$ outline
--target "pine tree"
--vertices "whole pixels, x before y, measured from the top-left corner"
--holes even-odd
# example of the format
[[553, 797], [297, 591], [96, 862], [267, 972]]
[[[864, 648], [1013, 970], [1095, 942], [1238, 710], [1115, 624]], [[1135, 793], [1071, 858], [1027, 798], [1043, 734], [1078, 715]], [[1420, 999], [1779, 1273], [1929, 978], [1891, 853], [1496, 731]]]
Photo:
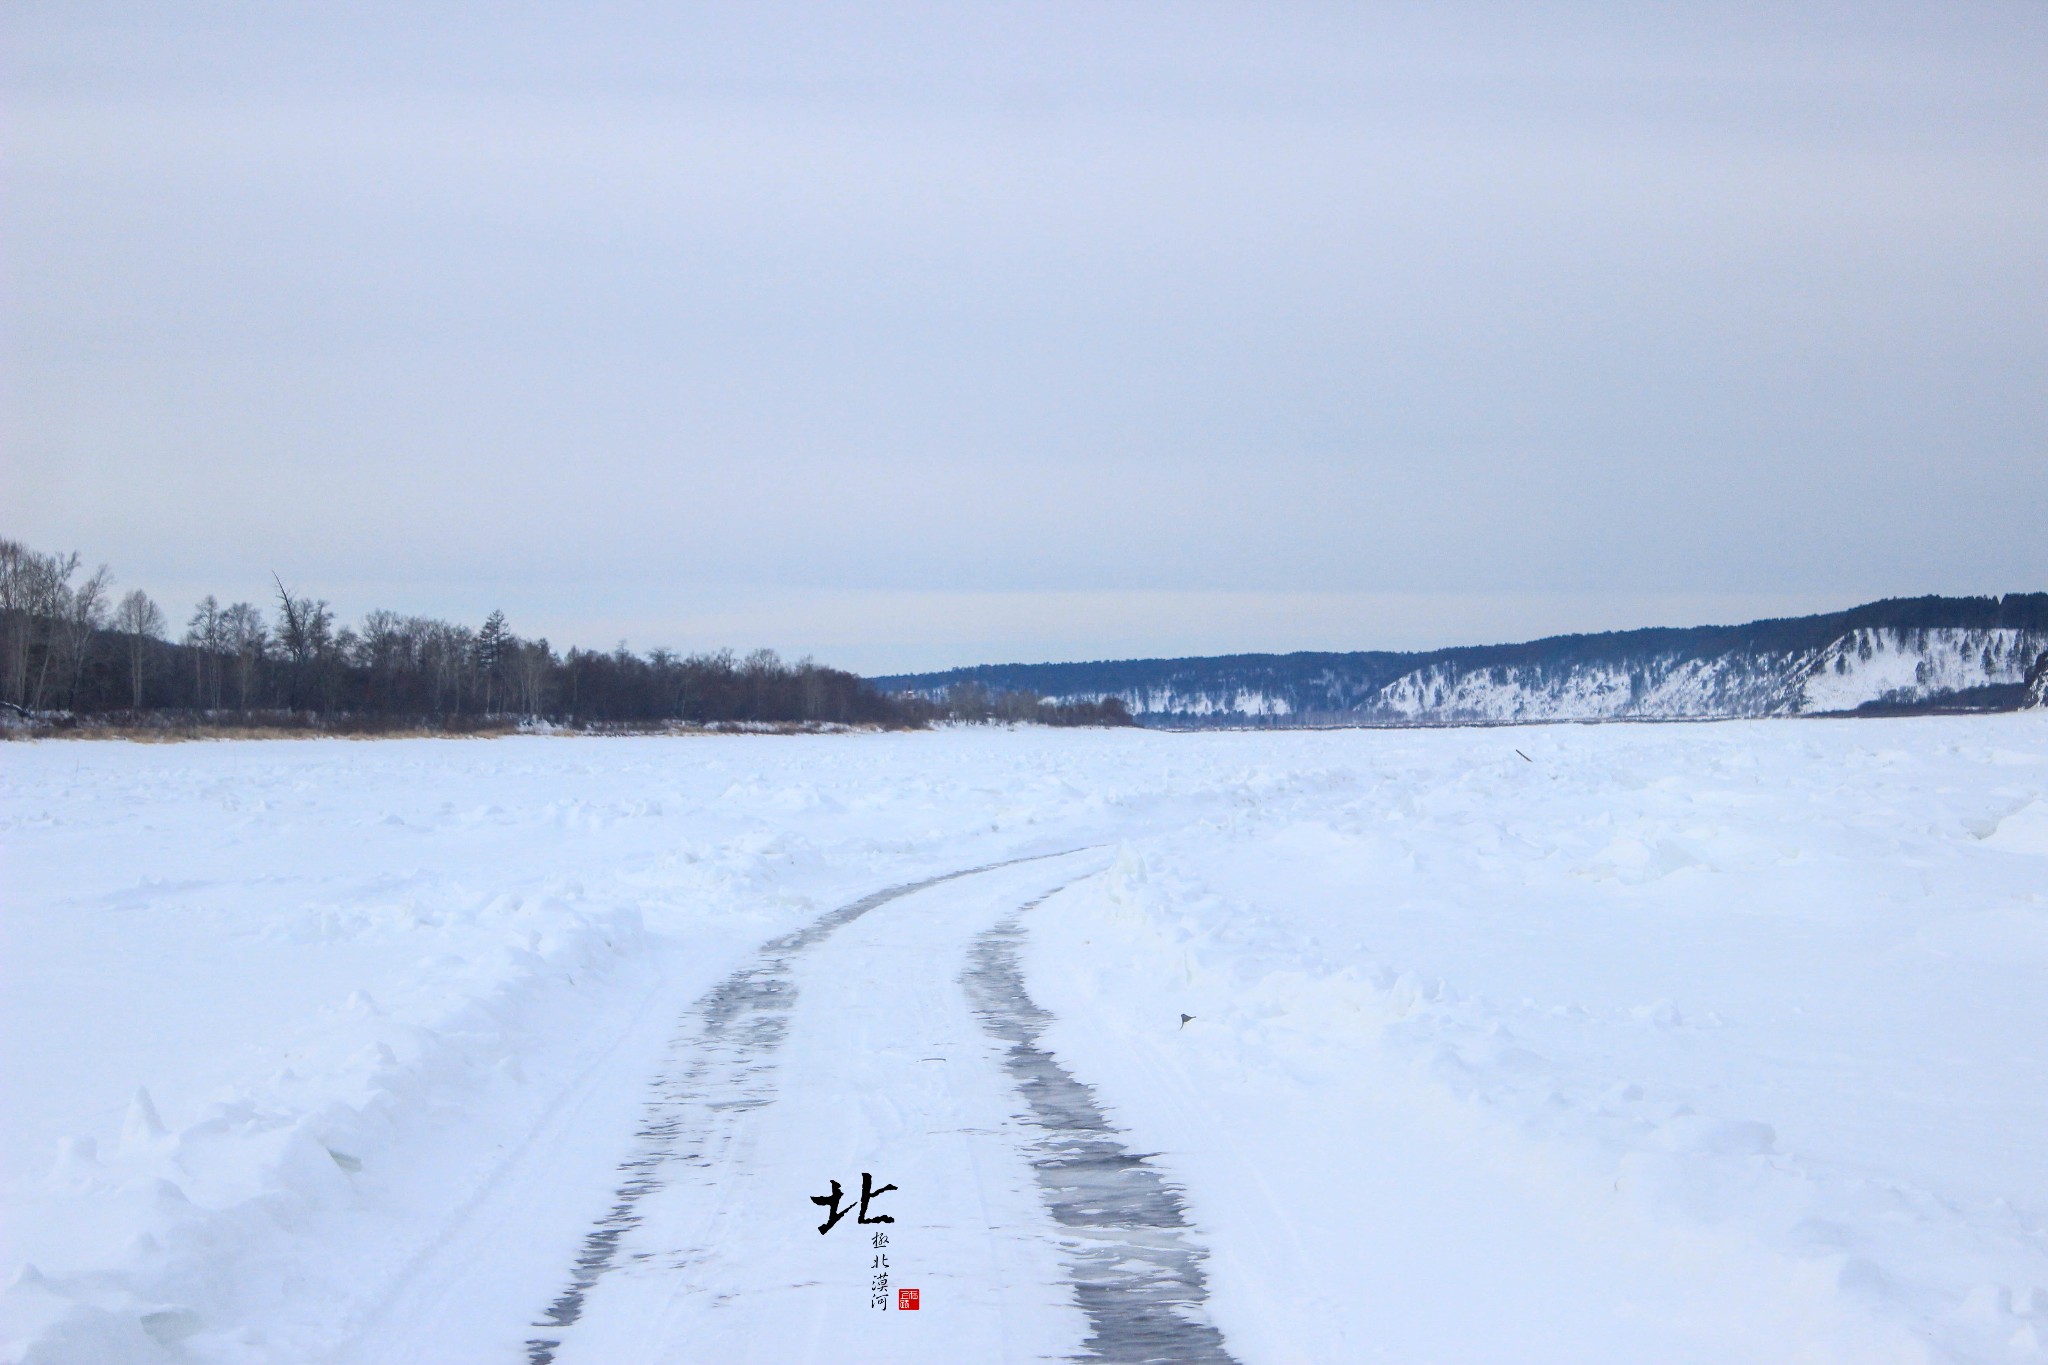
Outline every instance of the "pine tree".
[[494, 683], [502, 667], [513, 638], [509, 631], [504, 613], [495, 609], [487, 618], [476, 638], [474, 649], [477, 668], [484, 686], [484, 712], [489, 715], [494, 709]]

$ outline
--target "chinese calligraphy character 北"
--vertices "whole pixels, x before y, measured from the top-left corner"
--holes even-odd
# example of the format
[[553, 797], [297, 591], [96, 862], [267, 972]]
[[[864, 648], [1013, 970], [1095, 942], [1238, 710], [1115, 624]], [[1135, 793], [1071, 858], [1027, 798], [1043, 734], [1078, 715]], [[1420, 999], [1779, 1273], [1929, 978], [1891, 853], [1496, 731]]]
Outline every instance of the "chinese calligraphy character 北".
[[[870, 1203], [883, 1194], [898, 1189], [894, 1184], [886, 1184], [878, 1188], [873, 1186], [871, 1172], [862, 1172], [857, 1222], [861, 1224], [894, 1223], [894, 1217], [885, 1214], [869, 1215]], [[829, 1217], [817, 1228], [820, 1235], [828, 1233], [844, 1216], [848, 1209], [842, 1207], [845, 1197], [841, 1184], [835, 1179], [830, 1182], [831, 1187], [829, 1195], [809, 1197], [811, 1202], [827, 1209]]]

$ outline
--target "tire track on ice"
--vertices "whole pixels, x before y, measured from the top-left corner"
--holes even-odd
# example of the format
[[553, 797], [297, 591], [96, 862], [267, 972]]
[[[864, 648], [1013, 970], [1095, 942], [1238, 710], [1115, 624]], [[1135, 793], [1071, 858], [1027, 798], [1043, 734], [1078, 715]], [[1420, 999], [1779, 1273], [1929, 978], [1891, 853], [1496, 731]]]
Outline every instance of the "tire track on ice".
[[[1007, 867], [1066, 856], [1078, 849], [982, 864], [879, 890], [761, 946], [754, 964], [733, 974], [699, 1001], [684, 1017], [690, 1024], [671, 1045], [671, 1063], [656, 1077], [632, 1154], [618, 1167], [625, 1176], [609, 1209], [586, 1236], [565, 1286], [534, 1326], [559, 1331], [579, 1321], [590, 1289], [619, 1264], [620, 1240], [642, 1222], [641, 1203], [668, 1184], [663, 1170], [676, 1161], [706, 1169], [718, 1164], [707, 1153], [728, 1137], [736, 1116], [774, 1102], [774, 1057], [788, 1033], [788, 1017], [795, 1004], [794, 966], [799, 955], [847, 925], [883, 905], [942, 884]], [[528, 1365], [552, 1365], [563, 1338], [555, 1334], [527, 1341]]]
[[1205, 1251], [1186, 1235], [1192, 1230], [1178, 1191], [1145, 1156], [1125, 1149], [1090, 1090], [1037, 1043], [1052, 1016], [1034, 1003], [1026, 989], [1017, 953], [1024, 935], [1020, 918], [1048, 897], [1027, 903], [976, 940], [961, 980], [987, 1032], [1010, 1045], [1003, 1060], [1042, 1135], [1032, 1146], [1031, 1162], [1047, 1207], [1069, 1241], [1069, 1273], [1093, 1332], [1077, 1360], [1171, 1365], [1236, 1365], [1220, 1332], [1206, 1318]]
[[[1017, 956], [1022, 916], [1074, 876], [1000, 870], [1067, 856], [1077, 850], [979, 866], [875, 892], [761, 946], [755, 959], [696, 1002], [656, 1079], [610, 1207], [589, 1229], [565, 1283], [525, 1344], [529, 1365], [693, 1359], [740, 1361], [1070, 1360], [1237, 1365], [1207, 1314], [1206, 1251], [1195, 1242], [1179, 1192], [1147, 1156], [1127, 1151], [1094, 1096], [1038, 1042], [1050, 1018], [1026, 993]], [[896, 1171], [891, 1256], [926, 1292], [920, 1313], [869, 1313], [864, 1242], [816, 1238], [807, 1196], [837, 1164]], [[990, 881], [936, 891], [984, 873]]]

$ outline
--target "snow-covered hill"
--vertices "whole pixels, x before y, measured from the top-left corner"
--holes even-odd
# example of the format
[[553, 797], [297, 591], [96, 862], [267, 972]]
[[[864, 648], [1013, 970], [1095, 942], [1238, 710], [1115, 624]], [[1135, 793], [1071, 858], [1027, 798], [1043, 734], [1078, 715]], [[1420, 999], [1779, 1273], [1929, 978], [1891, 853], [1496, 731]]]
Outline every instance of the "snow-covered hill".
[[1736, 626], [1644, 630], [1415, 654], [1377, 652], [988, 667], [879, 679], [882, 686], [934, 696], [969, 679], [997, 689], [1026, 689], [1065, 701], [1120, 696], [1135, 715], [1153, 724], [1452, 724], [1627, 719], [1738, 718], [1880, 710], [2011, 709], [2027, 698], [2031, 668], [2048, 650], [2048, 594], [2015, 594], [2000, 598], [1927, 598], [1878, 602], [1841, 613]]

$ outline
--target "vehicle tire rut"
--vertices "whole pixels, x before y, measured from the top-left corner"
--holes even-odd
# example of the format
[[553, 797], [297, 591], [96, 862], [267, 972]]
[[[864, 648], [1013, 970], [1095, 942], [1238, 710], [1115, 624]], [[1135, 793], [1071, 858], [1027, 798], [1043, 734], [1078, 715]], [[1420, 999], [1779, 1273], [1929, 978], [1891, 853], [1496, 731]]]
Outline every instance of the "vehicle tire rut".
[[1020, 918], [1046, 897], [1028, 903], [977, 939], [961, 979], [988, 1033], [1009, 1045], [1003, 1061], [1031, 1110], [1025, 1121], [1043, 1132], [1029, 1156], [1048, 1209], [1070, 1241], [1070, 1279], [1093, 1332], [1076, 1360], [1184, 1365], [1236, 1365], [1219, 1331], [1206, 1318], [1205, 1250], [1193, 1241], [1181, 1194], [1145, 1156], [1124, 1148], [1089, 1087], [1074, 1078], [1038, 1040], [1053, 1017], [1034, 1003], [1026, 990], [1018, 954], [1024, 932]]
[[[1026, 1109], [1015, 1116], [1041, 1203], [1059, 1232], [1052, 1267], [1064, 1263], [1066, 1280], [1090, 1333], [1074, 1360], [1237, 1365], [1205, 1313], [1204, 1251], [1193, 1241], [1180, 1194], [1145, 1155], [1126, 1151], [1091, 1093], [1037, 1043], [1049, 1017], [1026, 994], [1017, 955], [1021, 916], [1046, 898], [1041, 894], [974, 939], [960, 978], [969, 1011], [985, 1033], [1008, 1046], [999, 1059]], [[526, 1342], [527, 1365], [552, 1365], [601, 1278], [623, 1266], [650, 1262], [635, 1231], [649, 1215], [647, 1200], [684, 1176], [746, 1167], [748, 1113], [776, 1102], [778, 1061], [798, 998], [797, 965], [805, 952], [872, 910], [940, 884], [1080, 850], [989, 863], [879, 890], [762, 945], [749, 965], [728, 977], [689, 1008], [656, 1077], [610, 1205], [585, 1235], [562, 1289], [533, 1325], [542, 1330]], [[706, 1253], [677, 1251], [657, 1257], [680, 1268]], [[656, 1214], [648, 1227], [666, 1227], [668, 1215]]]
[[[534, 1325], [544, 1329], [567, 1329], [581, 1317], [587, 1293], [617, 1262], [620, 1238], [641, 1222], [641, 1202], [665, 1186], [664, 1170], [674, 1162], [709, 1164], [703, 1153], [732, 1114], [770, 1104], [775, 1097], [773, 1057], [788, 1032], [788, 1015], [797, 1000], [792, 968], [799, 954], [877, 907], [928, 888], [995, 869], [1065, 855], [1066, 851], [980, 865], [882, 889], [830, 912], [801, 929], [763, 943], [753, 964], [733, 974], [699, 1000], [684, 1016], [684, 1026], [670, 1047], [670, 1061], [655, 1078], [633, 1151], [619, 1168], [624, 1177], [609, 1208], [587, 1235], [564, 1288]], [[527, 1343], [528, 1365], [552, 1365], [561, 1336], [531, 1338]]]

